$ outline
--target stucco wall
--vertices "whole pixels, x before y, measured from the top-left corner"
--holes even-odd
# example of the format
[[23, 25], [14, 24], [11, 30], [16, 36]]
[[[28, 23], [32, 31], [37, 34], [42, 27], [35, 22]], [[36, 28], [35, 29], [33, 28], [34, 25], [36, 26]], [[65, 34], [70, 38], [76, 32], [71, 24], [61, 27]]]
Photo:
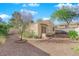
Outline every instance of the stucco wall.
[[43, 33], [41, 32], [41, 28], [42, 24], [47, 25], [47, 31], [46, 32], [50, 31], [52, 34], [53, 30], [53, 25], [49, 20], [45, 20], [39, 23], [39, 28], [38, 26], [39, 30], [38, 28], [40, 37]]
[[38, 36], [38, 24], [36, 23], [32, 24], [31, 23], [30, 30], [30, 31], [34, 31], [36, 33], [34, 34]]
[[35, 32], [35, 34], [39, 37], [41, 37], [42, 34], [41, 29], [41, 25], [43, 24], [47, 25], [49, 30], [52, 32], [53, 32], [53, 27], [51, 22], [47, 20], [44, 20], [44, 21], [37, 23], [30, 24], [32, 25], [29, 27], [30, 30]]

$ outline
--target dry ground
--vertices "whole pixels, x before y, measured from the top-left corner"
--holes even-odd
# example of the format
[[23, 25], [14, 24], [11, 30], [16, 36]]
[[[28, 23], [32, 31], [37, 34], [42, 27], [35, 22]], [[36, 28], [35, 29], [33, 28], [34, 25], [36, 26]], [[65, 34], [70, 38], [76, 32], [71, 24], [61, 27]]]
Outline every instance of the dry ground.
[[35, 40], [37, 39], [32, 40], [28, 40], [28, 42], [24, 43], [17, 43], [14, 41], [18, 40], [18, 35], [14, 34], [15, 35], [9, 35], [9, 37], [7, 39], [6, 43], [2, 45], [0, 45], [0, 56], [50, 56], [48, 55], [55, 56], [73, 56], [71, 55], [76, 56], [78, 55], [79, 57], [79, 53], [76, 52], [71, 49], [72, 47], [77, 46], [79, 45], [79, 42], [75, 43], [70, 41], [66, 38], [53, 38], [50, 40], [51, 39], [43, 40], [40, 39], [39, 41], [39, 39]]
[[51, 39], [47, 40], [29, 40], [29, 42], [33, 45], [46, 52], [52, 56], [79, 56], [79, 53], [76, 52], [72, 50], [72, 48], [79, 45], [79, 43], [77, 42], [72, 42], [65, 38], [66, 39], [62, 38], [57, 38], [50, 40]]
[[6, 44], [0, 45], [0, 56], [47, 56], [50, 55], [45, 52], [41, 50], [29, 43], [28, 42], [24, 43], [17, 43], [14, 41], [18, 40], [17, 35], [11, 35], [6, 39], [8, 40], [4, 43]]

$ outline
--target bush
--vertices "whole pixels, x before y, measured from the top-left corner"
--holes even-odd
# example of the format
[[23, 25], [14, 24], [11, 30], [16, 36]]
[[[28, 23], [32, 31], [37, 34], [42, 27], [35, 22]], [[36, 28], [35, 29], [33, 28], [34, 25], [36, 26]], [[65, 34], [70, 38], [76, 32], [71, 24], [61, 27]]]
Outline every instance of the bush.
[[31, 38], [35, 38], [37, 36], [34, 31], [26, 31], [23, 35], [24, 37]]
[[68, 32], [69, 39], [70, 38], [74, 40], [77, 40], [78, 34], [76, 31], [72, 30]]
[[30, 35], [30, 33], [31, 32], [27, 31], [23, 33], [23, 37], [27, 37], [27, 39]]
[[31, 30], [30, 35], [33, 39], [35, 37], [35, 33], [36, 32], [32, 31]]
[[9, 27], [7, 24], [1, 23], [0, 23], [0, 36], [6, 36], [8, 33], [8, 28], [9, 30], [8, 26]]
[[6, 37], [4, 36], [0, 36], [0, 45], [5, 43], [6, 41]]

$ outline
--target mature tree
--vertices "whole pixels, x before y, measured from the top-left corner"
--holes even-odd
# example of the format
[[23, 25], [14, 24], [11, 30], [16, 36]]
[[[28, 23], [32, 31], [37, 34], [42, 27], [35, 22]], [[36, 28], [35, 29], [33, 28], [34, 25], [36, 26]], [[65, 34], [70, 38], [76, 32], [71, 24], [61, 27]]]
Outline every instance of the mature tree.
[[23, 38], [23, 34], [28, 26], [29, 26], [30, 22], [32, 22], [32, 14], [29, 12], [23, 11], [21, 12], [17, 12], [13, 13], [13, 19], [12, 17], [11, 22], [19, 31], [19, 33], [21, 37], [21, 42]]
[[57, 10], [52, 14], [51, 19], [54, 20], [52, 19], [57, 19], [57, 20], [66, 22], [68, 24], [66, 26], [68, 27], [71, 21], [72, 23], [72, 20], [75, 20], [73, 19], [79, 16], [79, 14], [77, 13], [78, 12], [71, 10], [75, 8], [68, 8], [64, 7], [62, 8]]

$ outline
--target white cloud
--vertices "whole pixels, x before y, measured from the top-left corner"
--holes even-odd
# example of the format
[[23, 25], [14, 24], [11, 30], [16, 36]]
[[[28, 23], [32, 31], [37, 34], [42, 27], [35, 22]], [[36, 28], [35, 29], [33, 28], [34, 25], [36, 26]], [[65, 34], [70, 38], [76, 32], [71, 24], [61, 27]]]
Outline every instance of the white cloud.
[[72, 7], [73, 5], [70, 3], [60, 3], [56, 5], [56, 7], [61, 8], [64, 6]]
[[23, 4], [22, 7], [27, 7], [27, 5], [25, 4]]
[[59, 8], [65, 5], [63, 4], [65, 3], [60, 3], [56, 5], [56, 7], [60, 7]]
[[23, 11], [31, 13], [33, 15], [35, 15], [39, 13], [36, 11], [24, 9], [21, 9], [21, 13]]
[[36, 3], [35, 3], [32, 3], [28, 4], [28, 6], [35, 7], [37, 7], [41, 5]]
[[71, 7], [74, 6], [70, 3], [68, 3], [64, 5]]
[[33, 15], [37, 14], [38, 12], [30, 10], [28, 11]]
[[48, 18], [43, 18], [43, 20], [50, 20], [49, 16]]
[[76, 5], [79, 6], [79, 3]]
[[4, 14], [0, 14], [0, 18], [1, 17], [3, 21], [7, 22], [11, 17], [10, 15]]
[[28, 6], [33, 7], [37, 7], [41, 4], [34, 3], [30, 3], [28, 4], [22, 4], [22, 7], [27, 7]]

